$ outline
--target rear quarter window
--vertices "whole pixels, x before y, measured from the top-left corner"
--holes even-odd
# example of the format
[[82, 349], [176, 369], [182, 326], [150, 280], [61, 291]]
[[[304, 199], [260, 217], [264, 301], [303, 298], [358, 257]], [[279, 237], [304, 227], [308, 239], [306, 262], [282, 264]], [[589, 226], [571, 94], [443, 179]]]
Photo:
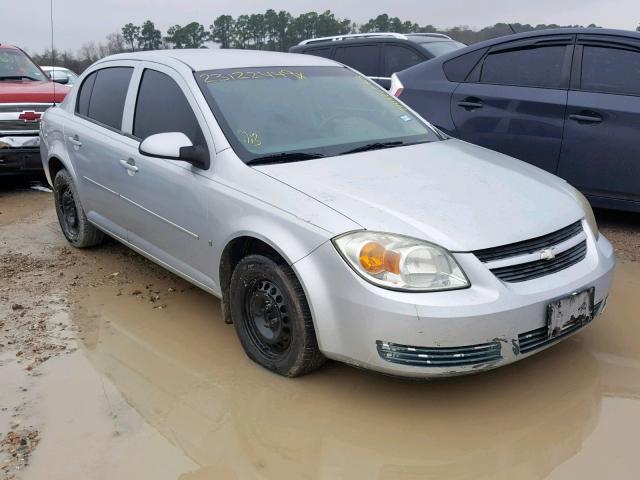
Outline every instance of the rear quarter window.
[[97, 74], [97, 72], [94, 72], [89, 75], [85, 79], [82, 84], [79, 91], [78, 98], [76, 106], [76, 112], [81, 115], [88, 116], [89, 103], [90, 101], [92, 91]]
[[469, 52], [447, 61], [443, 64], [443, 68], [445, 75], [449, 81], [456, 82], [465, 82], [470, 73], [478, 63], [487, 51], [487, 48], [484, 48]]

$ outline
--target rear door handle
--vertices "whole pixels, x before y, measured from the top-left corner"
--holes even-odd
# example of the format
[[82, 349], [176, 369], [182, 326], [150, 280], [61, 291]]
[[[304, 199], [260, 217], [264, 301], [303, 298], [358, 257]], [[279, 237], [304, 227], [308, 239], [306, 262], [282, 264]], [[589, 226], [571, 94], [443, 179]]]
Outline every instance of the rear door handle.
[[131, 158], [127, 159], [128, 160], [121, 159], [119, 162], [123, 167], [129, 171], [129, 172], [134, 173], [138, 172], [139, 168], [135, 165], [135, 161]]
[[582, 112], [575, 114], [570, 114], [568, 118], [581, 123], [599, 123], [603, 121], [602, 116], [594, 112]]
[[468, 98], [464, 100], [459, 102], [458, 101], [458, 106], [462, 107], [468, 110], [478, 109], [483, 107], [483, 104], [481, 100], [474, 98]]
[[75, 136], [69, 136], [68, 139], [70, 143], [77, 147], [81, 147], [82, 146], [82, 142], [79, 139], [78, 135], [73, 135]]

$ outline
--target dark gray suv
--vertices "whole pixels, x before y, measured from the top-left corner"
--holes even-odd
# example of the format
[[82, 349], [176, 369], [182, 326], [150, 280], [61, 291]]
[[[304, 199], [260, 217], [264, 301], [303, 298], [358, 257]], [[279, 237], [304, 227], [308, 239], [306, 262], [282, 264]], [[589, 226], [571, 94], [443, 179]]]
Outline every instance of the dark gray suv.
[[397, 33], [366, 33], [308, 39], [289, 49], [289, 52], [315, 55], [335, 60], [351, 67], [357, 70], [388, 89], [391, 83], [391, 75], [429, 59], [463, 48], [465, 44], [458, 42], [443, 34], [430, 33], [401, 34]]

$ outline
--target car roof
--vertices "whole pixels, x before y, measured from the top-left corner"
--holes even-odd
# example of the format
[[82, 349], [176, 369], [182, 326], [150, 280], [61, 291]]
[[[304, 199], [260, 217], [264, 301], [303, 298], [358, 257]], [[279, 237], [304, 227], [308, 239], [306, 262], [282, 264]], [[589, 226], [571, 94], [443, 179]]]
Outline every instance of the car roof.
[[0, 42], [0, 49], [15, 50], [22, 50], [17, 47], [12, 45], [5, 44], [1, 44]]
[[513, 40], [531, 38], [539, 36], [570, 34], [583, 34], [610, 35], [625, 36], [640, 39], [640, 32], [625, 30], [610, 29], [587, 27], [589, 28], [577, 27], [569, 27], [565, 28], [561, 28], [538, 30], [518, 33], [511, 35], [503, 36], [477, 43], [472, 45], [474, 47], [482, 47]]
[[233, 49], [208, 49], [173, 49], [136, 52], [112, 55], [101, 60], [97, 63], [118, 60], [142, 60], [160, 62], [171, 60], [176, 60], [185, 64], [195, 71], [215, 69], [259, 67], [302, 66], [335, 66], [340, 64], [328, 59], [307, 55], [287, 53], [249, 50]]
[[531, 38], [554, 35], [584, 34], [593, 35], [623, 36], [636, 39], [640, 39], [640, 32], [624, 30], [585, 27], [569, 27], [565, 28], [558, 28], [530, 31], [496, 37], [491, 39], [471, 44], [465, 47], [442, 55], [435, 58], [409, 68], [407, 70], [417, 71], [420, 67], [419, 66], [427, 62], [431, 64], [437, 63], [442, 64], [452, 59], [473, 51], [517, 40], [523, 40]]
[[330, 40], [314, 41], [313, 43], [293, 45], [289, 51], [294, 52], [307, 51], [316, 48], [338, 47], [346, 45], [389, 43], [398, 43], [411, 44], [417, 46], [425, 43], [438, 42], [450, 42], [454, 40], [448, 38], [426, 37], [411, 36], [409, 33], [406, 39], [391, 37], [375, 37], [345, 38], [338, 41]]

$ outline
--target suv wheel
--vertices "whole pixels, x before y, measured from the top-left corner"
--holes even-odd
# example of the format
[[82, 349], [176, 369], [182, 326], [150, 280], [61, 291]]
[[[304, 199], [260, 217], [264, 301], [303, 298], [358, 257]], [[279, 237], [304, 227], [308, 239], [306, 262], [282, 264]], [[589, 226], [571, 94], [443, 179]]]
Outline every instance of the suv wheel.
[[229, 294], [231, 317], [238, 337], [248, 356], [260, 365], [281, 375], [289, 377], [300, 376], [318, 368], [324, 363], [325, 358], [319, 350], [308, 304], [300, 283], [291, 268], [283, 261], [278, 262], [261, 255], [249, 255], [239, 262], [232, 275]]
[[99, 230], [88, 221], [84, 211], [71, 176], [66, 170], [62, 169], [56, 175], [53, 184], [55, 206], [59, 222], [64, 235], [71, 244], [78, 248], [84, 248], [94, 246], [100, 244], [104, 239], [104, 233]]

